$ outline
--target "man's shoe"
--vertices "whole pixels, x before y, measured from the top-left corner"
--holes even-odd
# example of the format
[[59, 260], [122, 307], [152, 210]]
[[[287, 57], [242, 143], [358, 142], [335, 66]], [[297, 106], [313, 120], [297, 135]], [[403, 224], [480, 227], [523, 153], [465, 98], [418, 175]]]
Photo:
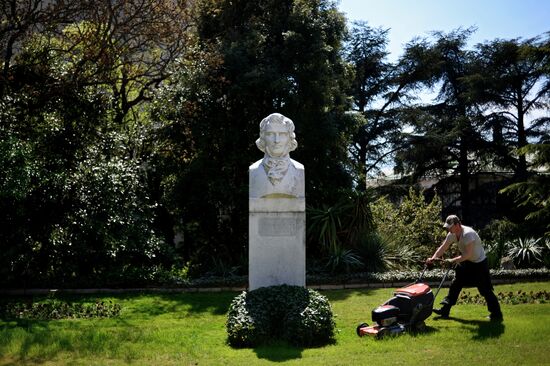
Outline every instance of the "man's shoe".
[[449, 317], [449, 315], [450, 309], [449, 309], [444, 306], [445, 307], [443, 307], [439, 309], [434, 308], [433, 311], [434, 313], [438, 315], [442, 318], [444, 319], [448, 319]]

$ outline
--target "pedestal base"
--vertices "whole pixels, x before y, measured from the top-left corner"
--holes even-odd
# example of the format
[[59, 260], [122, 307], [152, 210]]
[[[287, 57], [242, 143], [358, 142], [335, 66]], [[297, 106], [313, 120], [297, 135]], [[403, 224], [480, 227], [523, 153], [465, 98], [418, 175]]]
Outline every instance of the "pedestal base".
[[[253, 290], [262, 287], [285, 284], [305, 287], [305, 279], [306, 275], [305, 266], [305, 200], [301, 199], [290, 200], [286, 203], [276, 202], [280, 199], [258, 199], [250, 201], [249, 224], [249, 289]], [[268, 206], [274, 207], [280, 212], [264, 212]]]

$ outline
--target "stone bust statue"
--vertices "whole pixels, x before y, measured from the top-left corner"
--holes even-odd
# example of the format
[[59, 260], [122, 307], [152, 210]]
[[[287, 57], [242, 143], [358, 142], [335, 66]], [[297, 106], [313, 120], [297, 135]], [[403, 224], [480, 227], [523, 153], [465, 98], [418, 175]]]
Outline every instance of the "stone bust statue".
[[264, 157], [253, 164], [249, 167], [249, 198], [303, 198], [305, 195], [304, 180], [304, 166], [289, 157], [289, 153], [297, 148], [297, 142], [295, 138], [294, 127], [293, 121], [279, 113], [273, 113], [262, 120], [260, 124], [260, 136], [256, 143], [257, 147], [264, 153]]

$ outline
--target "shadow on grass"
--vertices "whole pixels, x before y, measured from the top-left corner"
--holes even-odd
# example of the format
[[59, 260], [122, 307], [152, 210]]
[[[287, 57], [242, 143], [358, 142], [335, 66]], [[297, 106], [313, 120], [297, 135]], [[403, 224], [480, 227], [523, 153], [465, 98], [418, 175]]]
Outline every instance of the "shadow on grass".
[[[482, 341], [488, 339], [494, 338], [498, 338], [504, 333], [505, 329], [505, 325], [501, 322], [495, 322], [488, 320], [470, 320], [452, 317], [449, 318], [442, 321], [454, 321], [469, 326], [464, 328], [467, 329], [473, 334], [472, 339]], [[435, 320], [442, 320], [442, 317], [436, 317]]]
[[428, 335], [439, 332], [440, 331], [438, 328], [430, 326], [426, 326], [421, 330], [412, 330], [408, 333], [412, 336], [415, 337], [421, 336]]
[[230, 304], [234, 297], [239, 294], [235, 292], [144, 292], [114, 293], [82, 294], [66, 294], [60, 293], [47, 295], [9, 296], [3, 300], [7, 302], [38, 302], [50, 299], [62, 300], [71, 303], [94, 303], [98, 300], [107, 301], [111, 300], [122, 305], [123, 309], [130, 310], [132, 314], [138, 314], [148, 316], [156, 316], [169, 313], [188, 313], [197, 314], [208, 313], [214, 315], [222, 315], [227, 313]]
[[227, 313], [230, 303], [239, 294], [234, 292], [190, 293], [162, 293], [145, 292], [137, 294], [127, 294], [121, 295], [117, 294], [112, 296], [114, 299], [126, 302], [133, 302], [138, 306], [133, 309], [132, 313], [148, 316], [156, 316], [171, 313], [201, 314], [206, 313], [213, 315], [223, 315]]
[[353, 296], [367, 296], [371, 295], [374, 289], [370, 288], [363, 289], [352, 289], [330, 290], [327, 291], [323, 290], [318, 291], [327, 297], [329, 301], [343, 301]]
[[264, 359], [273, 362], [285, 362], [291, 360], [302, 358], [302, 352], [306, 349], [322, 348], [328, 346], [336, 344], [336, 339], [331, 339], [330, 341], [324, 344], [304, 347], [298, 347], [281, 340], [276, 340], [268, 344], [255, 347], [253, 350], [259, 359]]
[[292, 346], [282, 341], [278, 341], [271, 344], [259, 346], [253, 349], [259, 359], [265, 359], [272, 362], [283, 362], [295, 359], [301, 359], [304, 348]]
[[505, 329], [505, 325], [501, 322], [494, 322], [487, 320], [467, 320], [455, 318], [451, 318], [454, 320], [462, 324], [469, 325], [468, 329], [473, 333], [472, 339], [482, 341], [488, 339], [495, 338], [499, 338], [503, 334]]
[[[77, 352], [81, 354], [90, 355], [104, 353], [116, 354], [121, 346], [121, 342], [112, 342], [112, 328], [118, 329], [117, 336], [128, 342], [139, 340], [143, 335], [139, 329], [128, 324], [123, 319], [108, 319], [64, 320], [36, 320], [22, 319], [6, 320], [0, 324], [0, 355], [9, 354], [8, 350], [16, 344], [18, 348], [17, 352], [11, 352], [10, 360], [15, 364], [28, 363], [43, 363], [53, 359], [60, 354]], [[97, 327], [98, 322], [106, 321], [111, 323], [108, 327]]]
[[[55, 296], [11, 297], [5, 301], [16, 302], [36, 302], [53, 298], [73, 303], [93, 303], [97, 300], [112, 301], [123, 306], [120, 317], [108, 318], [44, 320], [26, 319], [0, 319], [0, 355], [10, 355], [10, 359], [0, 357], [0, 365], [6, 362], [21, 363], [42, 363], [56, 358], [59, 354], [76, 353], [88, 356], [98, 354], [117, 354], [123, 352], [127, 344], [147, 342], [148, 337], [151, 337], [146, 327], [138, 326], [142, 322], [146, 322], [151, 318], [164, 315], [175, 318], [181, 318], [208, 315], [220, 316], [227, 313], [230, 303], [237, 294], [229, 292], [203, 293], [143, 293], [80, 295], [56, 294]], [[132, 355], [128, 353], [129, 361], [131, 361]]]

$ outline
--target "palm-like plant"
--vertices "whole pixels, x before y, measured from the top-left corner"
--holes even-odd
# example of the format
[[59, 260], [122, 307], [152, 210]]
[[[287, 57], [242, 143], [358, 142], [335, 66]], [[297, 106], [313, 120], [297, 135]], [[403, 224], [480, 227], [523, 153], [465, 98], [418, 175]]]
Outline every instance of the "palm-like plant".
[[371, 231], [374, 225], [374, 220], [370, 204], [372, 200], [372, 198], [369, 192], [353, 192], [349, 199], [348, 203], [343, 207], [346, 212], [345, 233], [349, 244], [355, 247], [360, 239], [367, 231]]
[[351, 270], [359, 268], [363, 266], [361, 259], [354, 251], [350, 249], [346, 249], [342, 246], [338, 246], [330, 250], [326, 266], [330, 272], [335, 273], [347, 273], [351, 272]]
[[377, 232], [369, 232], [363, 234], [359, 241], [357, 250], [359, 254], [363, 259], [365, 270], [369, 272], [381, 272], [388, 268], [388, 264], [386, 261], [386, 244]]
[[370, 207], [370, 196], [368, 193], [361, 192], [357, 193], [352, 193], [341, 200], [333, 206], [324, 206], [320, 209], [308, 208], [308, 234], [310, 238], [316, 240], [327, 250], [334, 250], [342, 245], [349, 248], [356, 247], [359, 239], [366, 231], [372, 230], [373, 224], [373, 219]]
[[307, 227], [308, 235], [318, 241], [324, 248], [333, 249], [340, 246], [339, 232], [341, 231], [342, 223], [342, 219], [343, 205], [330, 206], [325, 206], [321, 209], [308, 209], [309, 223]]
[[352, 269], [362, 267], [363, 263], [360, 256], [352, 249], [356, 249], [365, 233], [373, 231], [373, 220], [370, 205], [370, 194], [363, 192], [352, 192], [344, 197], [336, 204], [332, 206], [324, 206], [320, 209], [308, 208], [308, 223], [307, 227], [309, 240], [321, 245], [321, 249], [326, 259], [326, 265], [331, 272], [348, 272]]
[[519, 239], [507, 243], [507, 255], [511, 257], [519, 266], [525, 267], [533, 264], [536, 262], [541, 262], [541, 256], [543, 248], [539, 243], [542, 238], [535, 239], [533, 238], [529, 238], [523, 239], [519, 238]]

